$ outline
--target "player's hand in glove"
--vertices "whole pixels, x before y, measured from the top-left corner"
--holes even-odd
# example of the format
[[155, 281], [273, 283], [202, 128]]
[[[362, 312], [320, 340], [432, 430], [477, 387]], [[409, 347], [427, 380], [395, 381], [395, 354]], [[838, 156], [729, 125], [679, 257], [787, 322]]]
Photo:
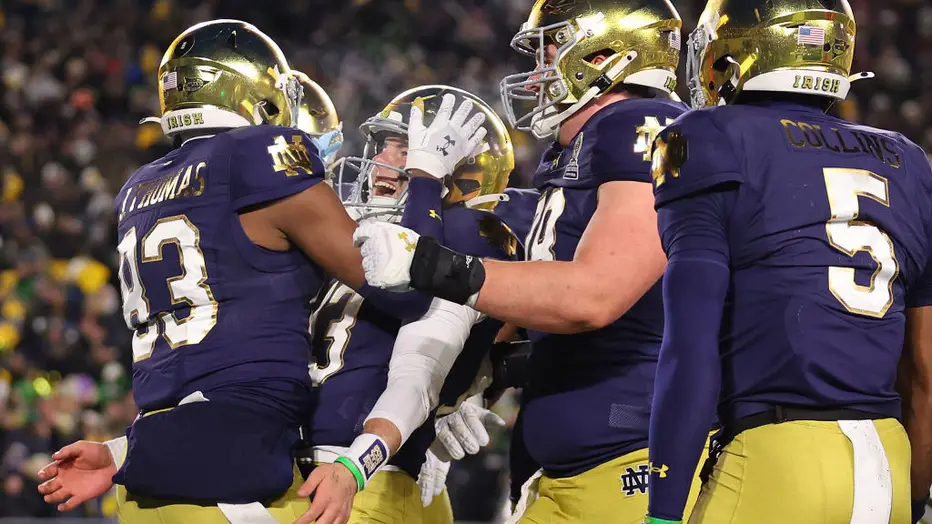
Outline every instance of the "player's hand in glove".
[[488, 429], [495, 426], [504, 427], [505, 421], [493, 412], [467, 400], [453, 413], [437, 419], [435, 426], [437, 437], [431, 447], [435, 454], [442, 459], [460, 460], [467, 454], [473, 455], [479, 452], [480, 448], [488, 444], [490, 440]]
[[354, 245], [360, 248], [367, 282], [373, 287], [398, 292], [405, 292], [412, 289], [409, 285], [411, 280], [410, 269], [419, 237], [415, 231], [387, 222], [369, 222], [359, 226], [354, 233]]
[[423, 125], [423, 111], [419, 105], [413, 104], [410, 112], [408, 128], [408, 146], [406, 171], [417, 170], [422, 171], [435, 178], [441, 179], [452, 174], [461, 161], [472, 156], [485, 136], [486, 129], [481, 127], [486, 118], [484, 113], [480, 112], [467, 119], [474, 106], [471, 100], [464, 100], [453, 114], [456, 97], [448, 93], [443, 96], [441, 104], [428, 128]]
[[62, 512], [73, 510], [85, 502], [104, 494], [113, 486], [112, 477], [118, 471], [110, 450], [106, 444], [87, 441], [79, 441], [64, 447], [52, 455], [54, 461], [41, 469], [38, 474], [43, 483], [38, 486], [38, 490], [44, 497], [45, 502], [58, 504], [57, 509]]
[[450, 467], [450, 462], [439, 459], [432, 451], [427, 450], [425, 461], [421, 468], [418, 476], [417, 483], [420, 489], [421, 500], [424, 507], [428, 507], [434, 498], [442, 493], [445, 487], [446, 480]]

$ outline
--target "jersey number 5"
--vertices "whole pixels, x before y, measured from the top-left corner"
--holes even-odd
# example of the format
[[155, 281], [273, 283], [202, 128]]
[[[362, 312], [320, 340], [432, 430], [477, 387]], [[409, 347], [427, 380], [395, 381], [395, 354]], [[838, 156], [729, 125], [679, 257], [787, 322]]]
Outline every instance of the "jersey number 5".
[[132, 344], [134, 362], [142, 360], [151, 356], [158, 338], [158, 319], [164, 327], [163, 336], [171, 349], [201, 342], [217, 322], [218, 305], [206, 281], [208, 277], [205, 259], [199, 245], [199, 230], [183, 215], [160, 219], [143, 238], [140, 247], [143, 264], [162, 260], [162, 250], [166, 245], [174, 244], [178, 250], [182, 274], [165, 280], [173, 306], [187, 304], [190, 308], [189, 316], [179, 321], [171, 310], [162, 312], [155, 318], [150, 318], [151, 310], [137, 260], [137, 234], [135, 226], [125, 233], [117, 248], [120, 256], [119, 276], [123, 301], [123, 316], [128, 327], [136, 331]]
[[890, 207], [887, 179], [869, 171], [857, 169], [835, 168], [824, 168], [823, 173], [832, 218], [825, 224], [829, 243], [836, 249], [852, 257], [858, 252], [866, 251], [878, 265], [866, 287], [855, 282], [855, 268], [831, 266], [828, 271], [828, 285], [831, 292], [847, 310], [853, 313], [878, 318], [883, 317], [893, 302], [892, 285], [899, 271], [893, 244], [889, 236], [877, 227], [867, 222], [857, 220], [859, 213], [859, 197], [870, 198], [885, 206]]

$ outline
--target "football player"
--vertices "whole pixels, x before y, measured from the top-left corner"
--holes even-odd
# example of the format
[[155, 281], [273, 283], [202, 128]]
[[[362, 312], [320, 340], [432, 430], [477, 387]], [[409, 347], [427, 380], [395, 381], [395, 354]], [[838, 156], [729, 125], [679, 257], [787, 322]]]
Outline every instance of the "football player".
[[666, 324], [655, 386], [650, 427], [650, 508], [646, 523], [676, 523], [681, 521], [693, 470], [699, 460], [708, 420], [717, 407], [724, 428], [715, 438], [708, 469], [711, 474], [690, 517], [690, 523], [910, 523], [910, 442], [899, 420], [901, 407], [895, 384], [905, 336], [906, 421], [913, 440], [913, 495], [927, 498], [930, 478], [930, 330], [932, 297], [929, 226], [932, 222], [932, 174], [925, 152], [898, 133], [857, 125], [826, 114], [832, 103], [846, 98], [852, 81], [870, 74], [850, 75], [855, 43], [855, 21], [847, 0], [743, 1], [711, 0], [707, 4], [689, 44], [687, 71], [694, 110], [667, 127], [656, 140], [653, 172], [659, 227], [668, 262], [663, 281]]
[[[292, 462], [300, 425], [308, 416], [312, 386], [307, 372], [309, 303], [324, 283], [325, 272], [365, 293], [361, 261], [350, 236], [356, 226], [331, 188], [322, 182], [324, 170], [312, 137], [297, 129], [302, 88], [276, 44], [252, 25], [233, 20], [217, 20], [190, 27], [170, 45], [159, 68], [162, 130], [179, 146], [166, 156], [137, 170], [117, 196], [120, 268], [125, 322], [133, 329], [134, 393], [141, 412], [113, 456], [126, 456], [118, 471], [114, 463], [94, 464], [121, 486], [120, 519], [129, 522], [241, 522], [261, 518], [286, 522], [315, 520], [323, 524], [345, 521], [356, 489], [361, 455], [319, 467], [303, 488]], [[75, 493], [55, 477], [65, 460], [72, 471], [90, 456], [105, 458], [99, 447], [83, 456], [85, 442], [57, 453], [41, 490], [49, 502], [63, 503]], [[470, 137], [449, 126], [442, 131], [466, 143]], [[391, 453], [401, 444], [388, 432], [386, 446]], [[365, 430], [380, 433], [385, 425], [376, 419]], [[308, 511], [307, 496], [313, 489], [316, 498]]]
[[[650, 176], [650, 144], [662, 127], [684, 112], [686, 106], [671, 99], [679, 53], [681, 20], [670, 2], [663, 0], [565, 2], [554, 0], [538, 0], [512, 45], [518, 51], [537, 59], [537, 69], [503, 79], [502, 92], [511, 124], [542, 139], [552, 139], [533, 181], [541, 193], [534, 224], [525, 242], [526, 262], [514, 263], [484, 260], [451, 252], [433, 239], [420, 238], [413, 254], [398, 237], [413, 243], [417, 234], [390, 224], [362, 224], [355, 237], [363, 246], [364, 263], [370, 285], [402, 291], [411, 286], [458, 303], [468, 303], [487, 315], [529, 328], [533, 346], [528, 383], [523, 392], [523, 440], [532, 459], [543, 468], [527, 482], [524, 500], [514, 518], [526, 523], [571, 522], [640, 522], [647, 505], [648, 426], [653, 377], [663, 329], [660, 278], [666, 262], [657, 232]], [[535, 106], [523, 115], [512, 104], [530, 100]]]
[[[316, 362], [310, 367], [318, 396], [306, 436], [314, 448], [307, 462], [326, 463], [348, 454], [345, 449], [355, 446], [365, 421], [376, 417], [393, 422], [405, 443], [385, 466], [369, 470], [359, 479], [361, 492], [354, 500], [350, 522], [379, 522], [388, 524], [453, 523], [453, 515], [443, 482], [448, 467], [427, 451], [436, 436], [432, 413], [439, 403], [438, 415], [447, 415], [438, 422], [455, 451], [462, 441], [476, 442], [465, 420], [498, 418], [472, 403], [463, 403], [459, 411], [449, 414], [465, 399], [502, 322], [489, 318], [482, 319], [470, 308], [448, 304], [465, 312], [467, 321], [418, 319], [431, 308], [441, 308], [443, 301], [419, 293], [362, 296], [341, 282], [333, 282], [323, 296], [312, 318], [313, 348]], [[399, 221], [424, 234], [432, 235], [476, 256], [506, 259], [514, 257], [517, 240], [491, 210], [500, 198], [514, 165], [512, 144], [504, 123], [485, 102], [465, 91], [446, 86], [424, 86], [405, 91], [393, 99], [381, 113], [368, 119], [360, 128], [368, 143], [362, 157], [342, 158], [334, 168], [334, 182], [352, 215], [363, 221], [376, 220]], [[443, 97], [452, 95], [473, 102], [486, 117], [484, 128], [488, 131], [474, 160], [455, 169], [447, 179], [446, 196], [441, 200], [442, 183], [432, 176], [418, 176], [408, 153], [413, 118], [428, 126], [443, 109]], [[480, 423], [476, 430], [488, 443], [486, 429]], [[411, 117], [411, 111], [424, 115]]]

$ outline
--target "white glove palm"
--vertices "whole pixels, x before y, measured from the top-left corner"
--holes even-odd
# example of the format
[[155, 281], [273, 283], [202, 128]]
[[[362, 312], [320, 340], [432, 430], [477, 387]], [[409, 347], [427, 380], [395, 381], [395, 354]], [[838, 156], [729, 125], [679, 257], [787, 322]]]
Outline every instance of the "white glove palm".
[[426, 454], [425, 462], [422, 466], [418, 476], [417, 483], [420, 489], [421, 500], [424, 507], [428, 507], [434, 498], [442, 493], [445, 487], [446, 478], [450, 468], [450, 463], [439, 459], [435, 454], [428, 450]]
[[473, 155], [486, 134], [486, 129], [481, 127], [486, 117], [482, 112], [477, 113], [467, 123], [466, 119], [474, 105], [472, 101], [467, 99], [462, 102], [455, 114], [451, 115], [456, 99], [455, 95], [447, 93], [443, 96], [441, 104], [429, 127], [423, 126], [423, 112], [419, 104], [413, 104], [409, 115], [408, 132], [408, 146], [406, 171], [414, 169], [421, 170], [436, 178], [440, 179], [452, 174], [460, 162]]
[[360, 248], [367, 282], [373, 287], [398, 292], [410, 291], [410, 269], [419, 236], [415, 231], [387, 222], [370, 222], [359, 225], [354, 234], [354, 245]]
[[475, 454], [479, 452], [480, 448], [488, 444], [490, 440], [488, 429], [494, 426], [504, 427], [505, 421], [493, 412], [468, 401], [462, 403], [458, 409], [449, 415], [436, 419], [435, 426], [437, 437], [431, 447], [435, 454], [442, 459], [460, 460], [467, 454]]

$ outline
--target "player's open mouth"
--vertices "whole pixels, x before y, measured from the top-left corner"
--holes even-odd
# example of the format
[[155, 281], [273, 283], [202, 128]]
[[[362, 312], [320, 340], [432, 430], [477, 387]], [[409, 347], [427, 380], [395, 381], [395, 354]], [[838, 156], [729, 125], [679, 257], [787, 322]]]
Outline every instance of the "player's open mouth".
[[385, 178], [377, 178], [373, 185], [375, 196], [394, 196], [398, 189], [395, 181]]

